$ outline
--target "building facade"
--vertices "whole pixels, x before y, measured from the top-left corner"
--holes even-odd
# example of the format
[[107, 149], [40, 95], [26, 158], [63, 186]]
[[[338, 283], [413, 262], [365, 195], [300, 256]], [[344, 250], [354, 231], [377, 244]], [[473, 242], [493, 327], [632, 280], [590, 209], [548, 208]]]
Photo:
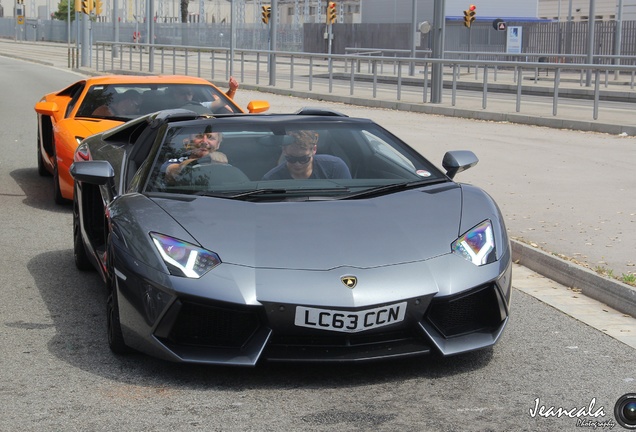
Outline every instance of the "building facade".
[[[590, 0], [491, 0], [481, 3], [477, 0], [473, 0], [479, 20], [500, 18], [510, 20], [544, 20], [567, 21], [570, 16], [573, 21], [589, 21]], [[414, 2], [416, 6], [417, 22], [433, 21], [435, 0], [336, 0], [338, 23], [411, 23]], [[328, 0], [277, 0], [278, 22], [285, 25], [298, 25], [324, 22]], [[188, 22], [217, 23], [230, 22], [232, 14], [231, 8], [232, 2], [225, 0], [190, 0], [188, 4]], [[262, 6], [271, 4], [271, 0], [233, 0], [237, 23], [261, 23]], [[25, 0], [25, 18], [47, 20], [58, 8], [59, 0]], [[117, 0], [120, 19], [125, 22], [144, 21], [147, 0]], [[180, 0], [152, 0], [157, 22], [180, 22]], [[593, 0], [595, 5], [594, 19], [604, 21], [617, 20], [619, 16], [618, 5], [620, 0]], [[445, 0], [445, 14], [448, 20], [463, 19], [463, 13], [470, 5], [469, 0]], [[623, 0], [621, 20], [636, 20], [636, 0]], [[0, 0], [0, 9], [7, 18], [14, 16], [16, 0]], [[104, 12], [99, 21], [111, 21], [114, 0], [102, 0]]]

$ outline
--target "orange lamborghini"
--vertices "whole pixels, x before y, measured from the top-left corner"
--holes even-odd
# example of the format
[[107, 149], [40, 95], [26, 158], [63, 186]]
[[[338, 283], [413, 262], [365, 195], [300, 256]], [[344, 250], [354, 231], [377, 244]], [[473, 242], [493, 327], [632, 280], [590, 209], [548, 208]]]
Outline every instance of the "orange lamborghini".
[[[73, 198], [73, 179], [69, 172], [75, 151], [81, 141], [88, 136], [107, 130], [142, 115], [165, 109], [186, 108], [203, 115], [208, 114], [245, 112], [238, 106], [220, 89], [205, 79], [186, 76], [156, 76], [110, 75], [83, 79], [59, 91], [45, 95], [35, 106], [38, 119], [37, 152], [37, 166], [40, 175], [53, 175], [54, 187], [54, 199], [56, 203], [63, 204]], [[251, 101], [246, 110], [251, 113], [260, 113], [270, 108], [267, 101]]]

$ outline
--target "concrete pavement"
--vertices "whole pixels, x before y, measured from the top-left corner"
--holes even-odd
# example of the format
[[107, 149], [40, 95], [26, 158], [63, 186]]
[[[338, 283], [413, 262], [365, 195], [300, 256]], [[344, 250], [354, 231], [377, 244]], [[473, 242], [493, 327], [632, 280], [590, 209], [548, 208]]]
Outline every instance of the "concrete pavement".
[[[516, 263], [513, 282], [515, 287], [587, 323], [635, 348], [636, 343], [636, 312], [636, 288], [607, 277], [603, 277], [581, 266], [520, 241], [513, 241], [513, 258]], [[315, 85], [312, 91], [297, 90], [242, 83], [242, 89], [264, 91], [289, 96], [337, 102], [356, 105], [495, 121], [505, 121], [558, 128], [567, 128], [616, 134], [636, 135], [636, 117], [631, 110], [611, 108], [599, 113], [599, 120], [592, 120], [591, 106], [560, 106], [556, 116], [544, 113], [545, 107], [531, 106], [522, 114], [516, 113], [514, 104], [509, 101], [488, 101], [487, 108], [482, 108], [483, 100], [478, 98], [459, 108], [452, 106], [448, 99], [441, 104], [427, 104], [403, 99], [398, 101], [388, 95], [373, 98], [366, 94], [352, 96], [326, 92], [325, 86]], [[0, 54], [67, 69], [67, 59], [64, 44], [20, 43], [0, 40]], [[633, 97], [633, 91], [628, 82], [609, 84], [602, 97], [609, 99], [612, 94], [628, 99]], [[584, 91], [577, 82], [564, 82], [559, 94]], [[544, 79], [542, 85], [535, 88], [548, 88], [554, 83]], [[87, 68], [77, 71], [84, 74], [96, 74], [94, 70]], [[467, 85], [481, 85], [477, 76], [472, 84], [466, 77]], [[513, 87], [511, 83], [505, 85], [501, 76], [499, 85]]]

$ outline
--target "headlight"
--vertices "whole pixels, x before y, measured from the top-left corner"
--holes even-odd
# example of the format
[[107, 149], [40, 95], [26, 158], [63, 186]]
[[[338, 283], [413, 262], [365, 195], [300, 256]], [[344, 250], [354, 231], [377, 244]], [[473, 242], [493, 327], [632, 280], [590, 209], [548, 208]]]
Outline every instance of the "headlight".
[[478, 266], [490, 263], [496, 261], [495, 245], [492, 225], [490, 220], [486, 220], [473, 228], [453, 242], [451, 246], [452, 252], [457, 254], [469, 261]]
[[171, 274], [184, 277], [193, 278], [199, 278], [221, 263], [219, 256], [215, 253], [178, 239], [156, 233], [149, 233], [161, 256], [166, 264]]

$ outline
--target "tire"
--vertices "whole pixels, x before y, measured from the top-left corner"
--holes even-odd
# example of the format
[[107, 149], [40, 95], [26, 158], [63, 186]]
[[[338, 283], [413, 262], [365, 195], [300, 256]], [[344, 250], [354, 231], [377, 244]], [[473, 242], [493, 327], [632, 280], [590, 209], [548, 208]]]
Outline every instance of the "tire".
[[38, 174], [43, 177], [47, 177], [51, 176], [51, 174], [45, 167], [42, 157], [42, 152], [40, 142], [40, 137], [41, 137], [39, 128], [38, 127], [37, 138], [37, 164]]
[[[115, 282], [109, 282], [109, 290], [106, 308], [107, 318], [107, 328], [108, 344], [111, 351], [115, 354], [122, 355], [129, 354], [132, 350], [125, 344], [121, 327], [117, 296], [117, 291], [115, 286]], [[113, 274], [110, 274], [112, 278], [117, 277]]]
[[108, 271], [107, 280], [107, 296], [106, 306], [107, 332], [108, 344], [112, 353], [119, 355], [123, 355], [131, 353], [132, 349], [126, 345], [124, 339], [120, 321], [119, 304], [118, 306], [117, 283], [114, 268], [113, 256], [111, 250], [109, 237], [107, 244], [107, 267]]
[[79, 217], [79, 210], [77, 201], [74, 201], [73, 212], [73, 234], [74, 256], [74, 260], [76, 268], [81, 271], [89, 271], [94, 269], [90, 261], [83, 242], [82, 240]]
[[59, 176], [57, 162], [55, 162], [54, 166], [53, 181], [54, 185], [54, 189], [53, 194], [54, 202], [59, 205], [64, 205], [69, 203], [70, 201], [62, 196], [59, 180]]

